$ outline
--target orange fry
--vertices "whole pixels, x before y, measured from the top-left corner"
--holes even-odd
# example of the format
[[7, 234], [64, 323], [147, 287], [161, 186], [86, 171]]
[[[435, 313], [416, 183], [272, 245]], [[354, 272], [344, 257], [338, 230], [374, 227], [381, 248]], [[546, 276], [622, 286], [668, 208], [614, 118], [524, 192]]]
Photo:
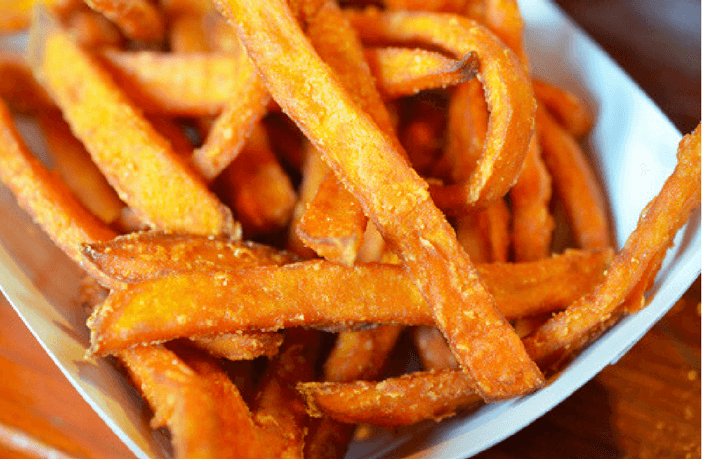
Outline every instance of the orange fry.
[[83, 247], [83, 255], [102, 272], [119, 282], [128, 283], [136, 283], [165, 276], [194, 271], [236, 270], [246, 266], [265, 265], [279, 265], [296, 261], [296, 257], [288, 252], [282, 252], [267, 246], [245, 241], [236, 241], [224, 236], [203, 236], [154, 232], [140, 232], [117, 237], [108, 241], [89, 244]]
[[542, 149], [543, 159], [552, 177], [554, 190], [564, 205], [572, 231], [580, 248], [598, 248], [612, 246], [605, 201], [595, 175], [579, 146], [569, 134], [540, 106], [537, 112], [536, 125]]
[[[528, 358], [520, 340], [498, 310], [494, 300], [481, 282], [472, 264], [458, 244], [452, 229], [430, 199], [425, 182], [409, 168], [393, 140], [383, 133], [357, 106], [311, 47], [283, 1], [261, 2], [250, 0], [220, 0], [215, 3], [235, 27], [242, 43], [265, 80], [272, 96], [318, 147], [339, 178], [361, 203], [365, 211], [400, 255], [432, 309], [438, 325], [452, 344], [452, 349], [465, 369], [475, 378], [481, 394], [487, 399], [497, 399], [533, 391], [543, 384], [543, 377], [534, 363]], [[412, 16], [408, 13], [373, 14], [358, 16], [375, 25], [396, 25], [414, 35], [411, 25], [421, 26], [427, 17], [438, 20], [442, 36], [468, 38], [460, 54], [465, 55], [477, 48], [484, 79], [493, 81], [489, 57], [481, 55], [484, 43], [475, 37], [490, 37], [479, 25], [451, 16]], [[515, 168], [514, 179], [521, 166], [519, 147], [510, 152], [510, 164], [503, 164], [504, 156], [489, 158], [486, 177], [476, 180], [475, 197], [502, 196], [507, 190], [489, 180], [493, 172], [502, 172], [511, 186], [509, 170]], [[524, 155], [531, 135], [531, 109], [533, 98], [524, 74], [524, 86], [521, 78], [508, 78], [508, 86], [516, 85], [514, 97], [525, 96], [524, 117], [513, 112], [507, 125], [515, 130], [514, 137], [525, 138]], [[499, 54], [508, 66], [514, 64], [516, 76], [524, 73], [518, 61], [501, 47]], [[495, 121], [503, 106], [498, 103], [492, 106]], [[313, 96], [309, 91], [310, 78], [317, 87]]]
[[163, 41], [165, 34], [165, 22], [160, 11], [151, 3], [147, 0], [84, 0], [86, 4], [96, 11], [98, 11], [117, 24], [127, 37], [135, 40], [149, 42], [159, 42]]
[[298, 385], [298, 389], [305, 397], [310, 415], [319, 417], [326, 415], [343, 422], [369, 424], [390, 427], [412, 424], [425, 419], [437, 420], [454, 415], [456, 410], [465, 408], [479, 404], [482, 400], [473, 387], [470, 377], [461, 371], [444, 371], [440, 372], [422, 372], [409, 374], [377, 383], [362, 381], [346, 383], [322, 382], [305, 383]]
[[92, 161], [88, 153], [83, 146], [72, 134], [69, 127], [57, 111], [38, 113], [38, 121], [50, 150], [53, 161], [63, 180], [76, 195], [85, 207], [104, 222], [109, 223], [115, 220], [120, 214], [124, 206], [99, 170]]
[[246, 333], [234, 333], [218, 335], [210, 337], [197, 338], [191, 339], [193, 345], [209, 353], [214, 357], [223, 358], [235, 361], [244, 360], [251, 360], [261, 356], [266, 356], [270, 357], [276, 355], [280, 346], [283, 341], [283, 336], [278, 333], [252, 332]]
[[[92, 351], [97, 354], [109, 353], [137, 344], [250, 330], [274, 331], [282, 328], [301, 326], [346, 328], [372, 323], [414, 325], [433, 325], [432, 312], [409, 277], [400, 266], [369, 263], [346, 267], [319, 259], [282, 266], [255, 266], [234, 270], [206, 270], [162, 277], [130, 285], [126, 289], [113, 291], [108, 299], [91, 317], [89, 325], [93, 332]], [[478, 272], [494, 296], [503, 314], [509, 319], [562, 309], [600, 281], [612, 252], [608, 251], [585, 252], [569, 251], [552, 259], [520, 264], [503, 263], [479, 265]], [[301, 291], [299, 285], [307, 285], [308, 291]]]
[[480, 61], [479, 73], [490, 112], [490, 121], [482, 155], [475, 171], [466, 184], [436, 189], [432, 196], [441, 208], [459, 207], [469, 203], [490, 201], [504, 195], [516, 180], [527, 152], [532, 132], [535, 103], [526, 72], [518, 57], [512, 53], [488, 30], [467, 19], [448, 14], [437, 14], [417, 12], [396, 12], [384, 13], [371, 9], [361, 12], [348, 12], [347, 16], [356, 28], [364, 43], [374, 44], [387, 42], [424, 41], [428, 44], [440, 47], [459, 58], [475, 51]]
[[510, 198], [512, 214], [512, 237], [515, 261], [532, 261], [548, 257], [551, 252], [551, 243], [553, 230], [555, 225], [549, 210], [551, 195], [551, 179], [541, 158], [541, 151], [537, 135], [532, 140], [530, 151], [525, 160], [524, 166], [518, 180], [510, 191]]
[[51, 98], [41, 86], [34, 78], [30, 69], [23, 57], [17, 54], [2, 52], [0, 55], [0, 98], [4, 99], [13, 111], [24, 113], [38, 113], [51, 111], [55, 111], [56, 107]]
[[13, 33], [29, 26], [32, 14], [32, 8], [37, 4], [44, 4], [58, 14], [65, 14], [69, 12], [82, 2], [79, 0], [3, 0], [0, 4], [0, 36], [6, 33]]
[[85, 48], [116, 47], [120, 47], [125, 40], [117, 27], [102, 15], [96, 12], [88, 10], [86, 11], [79, 11], [75, 13], [68, 19], [67, 24], [68, 31], [76, 42]]
[[[227, 209], [172, 150], [167, 140], [158, 134], [106, 74], [75, 44], [46, 11], [38, 11], [33, 27], [29, 53], [35, 75], [49, 89], [75, 134], [83, 143], [97, 165], [125, 203], [138, 212], [141, 219], [153, 227], [188, 231], [201, 234], [227, 233], [237, 235], [240, 230]], [[71, 62], [70, 66], [64, 65], [67, 60]]]
[[198, 15], [176, 15], [170, 22], [169, 38], [170, 50], [174, 53], [197, 53], [209, 51], [206, 34], [204, 28], [203, 17]]
[[15, 128], [11, 114], [0, 99], [0, 178], [16, 197], [20, 206], [32, 216], [35, 222], [45, 230], [54, 242], [59, 247], [90, 274], [98, 279], [105, 285], [116, 284], [85, 260], [80, 250], [81, 242], [94, 242], [111, 239], [116, 235], [82, 205], [63, 182], [50, 172], [36, 159], [30, 153]]
[[509, 255], [510, 239], [509, 227], [510, 219], [509, 208], [503, 199], [498, 199], [483, 209], [473, 211], [457, 218], [456, 229], [458, 240], [474, 262], [502, 262], [507, 261]]
[[449, 347], [440, 331], [436, 327], [420, 326], [413, 329], [413, 341], [422, 363], [423, 369], [428, 370], [459, 369], [458, 364], [451, 352]]
[[393, 47], [388, 47], [381, 50], [377, 48], [367, 48], [364, 55], [378, 86], [386, 100], [415, 94], [426, 89], [446, 88], [472, 79], [477, 72], [478, 64], [475, 54], [470, 54], [460, 60], [449, 59], [441, 54], [421, 49], [416, 49]]
[[614, 259], [601, 283], [594, 289], [547, 322], [534, 333], [525, 339], [525, 345], [535, 360], [545, 360], [551, 354], [587, 336], [589, 332], [608, 320], [616, 309], [638, 285], [647, 288], [649, 280], [656, 274], [650, 268], [657, 269], [662, 255], [672, 243], [675, 234], [688, 220], [692, 210], [700, 206], [700, 125], [693, 133], [685, 136], [681, 142], [678, 151], [678, 163], [672, 175], [667, 179], [660, 192], [645, 208], [641, 215], [636, 229], [632, 232], [623, 248]]
[[594, 122], [593, 117], [585, 102], [572, 93], [568, 91], [538, 79], [533, 79], [532, 82], [535, 95], [538, 101], [546, 107], [551, 114], [559, 123], [564, 128], [575, 138], [579, 138], [585, 135], [592, 127]]

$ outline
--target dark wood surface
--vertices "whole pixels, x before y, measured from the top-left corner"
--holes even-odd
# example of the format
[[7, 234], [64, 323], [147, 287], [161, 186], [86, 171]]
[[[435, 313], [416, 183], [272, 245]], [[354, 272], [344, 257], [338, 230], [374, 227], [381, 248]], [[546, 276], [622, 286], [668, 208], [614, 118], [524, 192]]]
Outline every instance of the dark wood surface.
[[[617, 365], [609, 367], [552, 411], [517, 434], [478, 456], [482, 459], [533, 458], [700, 458], [700, 285], [698, 280], [686, 295]], [[4, 300], [0, 301], [0, 458], [64, 457], [105, 459], [134, 457], [94, 413], [64, 378]], [[700, 1], [611, 0], [573, 1], [559, 0], [558, 4], [611, 55], [661, 107], [683, 133], [691, 131], [700, 121]]]

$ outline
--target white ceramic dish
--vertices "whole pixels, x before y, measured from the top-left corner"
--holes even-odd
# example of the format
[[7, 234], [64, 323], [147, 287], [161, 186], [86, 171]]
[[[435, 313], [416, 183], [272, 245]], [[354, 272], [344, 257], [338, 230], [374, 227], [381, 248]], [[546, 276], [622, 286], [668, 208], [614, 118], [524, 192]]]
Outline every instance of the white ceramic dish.
[[[583, 96], [597, 114], [597, 125], [586, 142], [608, 197], [618, 245], [622, 245], [636, 224], [640, 212], [674, 168], [676, 146], [682, 136], [637, 85], [599, 48], [550, 3], [540, 0], [521, 0], [526, 26], [526, 42], [534, 72], [537, 76], [565, 87]], [[4, 218], [0, 226], [0, 288], [37, 339], [69, 380], [100, 416], [140, 459], [167, 457], [166, 439], [148, 426], [148, 412], [124, 376], [104, 360], [85, 362], [82, 357], [89, 341], [83, 314], [76, 305], [80, 272], [50, 242], [17, 207], [5, 188], [0, 190], [0, 211]], [[548, 411], [588, 381], [605, 366], [618, 360], [678, 299], [700, 272], [700, 220], [698, 212], [677, 238], [665, 261], [651, 294], [656, 296], [646, 309], [622, 321], [581, 354], [553, 384], [528, 397], [485, 406], [472, 413], [461, 415], [438, 424], [430, 422], [395, 432], [381, 432], [352, 445], [347, 457], [367, 459], [385, 457], [458, 459], [469, 457], [511, 435]], [[23, 132], [35, 149], [41, 151], [43, 142], [30, 125], [23, 124]], [[21, 40], [3, 46], [17, 47]]]

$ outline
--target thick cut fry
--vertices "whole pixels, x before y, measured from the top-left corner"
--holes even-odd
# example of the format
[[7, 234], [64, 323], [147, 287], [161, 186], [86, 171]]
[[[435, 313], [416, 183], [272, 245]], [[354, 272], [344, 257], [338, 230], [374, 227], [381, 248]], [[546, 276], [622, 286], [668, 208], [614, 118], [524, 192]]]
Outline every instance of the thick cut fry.
[[108, 18], [117, 24], [127, 37], [135, 40], [149, 42], [163, 42], [165, 35], [165, 21], [160, 11], [152, 4], [147, 0], [84, 0], [91, 8], [103, 14]]
[[608, 320], [616, 309], [641, 282], [647, 283], [655, 274], [649, 269], [658, 265], [661, 255], [671, 244], [676, 233], [688, 220], [692, 210], [700, 206], [700, 125], [694, 132], [684, 137], [678, 149], [678, 163], [672, 175], [667, 179], [660, 192], [643, 210], [636, 228], [629, 237], [622, 250], [617, 254], [604, 279], [596, 288], [551, 319], [534, 333], [525, 339], [525, 345], [535, 360], [543, 360], [553, 353], [587, 336], [589, 332]]
[[413, 94], [425, 89], [446, 88], [472, 79], [476, 75], [479, 65], [475, 54], [471, 54], [460, 60], [450, 59], [438, 53], [420, 49], [389, 47], [381, 51], [377, 48], [370, 48], [365, 50], [365, 58], [375, 78], [378, 89], [382, 91], [382, 95], [386, 100]]
[[420, 326], [413, 329], [413, 340], [424, 369], [431, 370], [458, 369], [458, 363], [452, 355], [444, 337], [436, 327]]
[[433, 373], [422, 372], [405, 375], [398, 378], [388, 379], [378, 383], [359, 381], [348, 383], [306, 383], [298, 385], [298, 389], [304, 396], [308, 405], [308, 412], [313, 416], [326, 415], [343, 422], [352, 423], [362, 423], [390, 427], [412, 424], [425, 419], [437, 420], [454, 415], [457, 410], [479, 404], [482, 400], [475, 390], [469, 390], [473, 385], [469, 376], [459, 371], [444, 371]]
[[24, 113], [39, 113], [47, 111], [55, 111], [56, 107], [51, 98], [35, 79], [29, 67], [21, 55], [9, 53], [0, 53], [0, 98], [4, 99], [13, 111]]
[[65, 184], [52, 174], [36, 159], [31, 155], [14, 126], [11, 113], [0, 99], [0, 178], [16, 197], [20, 206], [32, 216], [35, 222], [45, 230], [54, 242], [59, 247], [88, 272], [106, 285], [115, 285], [112, 281], [84, 259], [79, 245], [84, 242], [94, 242], [111, 239], [116, 235], [84, 207], [80, 203]]
[[247, 333], [234, 333], [201, 338], [196, 338], [191, 340], [192, 344], [216, 357], [223, 358], [235, 361], [242, 360], [251, 360], [261, 356], [266, 356], [270, 357], [276, 355], [280, 346], [283, 341], [283, 335], [276, 333], [254, 332]]
[[[90, 317], [89, 326], [93, 331], [92, 350], [95, 354], [108, 353], [137, 344], [255, 329], [269, 331], [296, 326], [349, 328], [372, 323], [412, 325], [434, 325], [431, 310], [401, 267], [387, 264], [358, 264], [353, 267], [346, 267], [321, 260], [314, 260], [282, 266], [257, 266], [236, 270], [204, 270], [148, 280], [111, 293], [110, 298]], [[570, 250], [563, 255], [533, 263], [515, 264], [504, 263], [480, 265], [478, 273], [491, 291], [504, 315], [509, 319], [562, 309], [600, 281], [612, 251], [579, 252]], [[307, 291], [301, 291], [299, 285], [307, 285]]]
[[226, 201], [230, 204], [242, 225], [245, 235], [249, 237], [254, 234], [272, 232], [282, 229], [290, 222], [297, 198], [290, 179], [271, 150], [265, 129], [260, 124], [255, 127], [242, 152], [225, 171], [222, 177], [226, 190]]
[[39, 114], [38, 120], [47, 143], [55, 166], [66, 184], [73, 191], [84, 206], [105, 223], [109, 223], [113, 221], [119, 216], [124, 205], [96, 166], [83, 146], [72, 134], [69, 127], [61, 117], [60, 113], [52, 111]]
[[37, 16], [33, 27], [29, 55], [36, 76], [47, 86], [62, 110], [75, 135], [83, 142], [95, 162], [126, 204], [138, 212], [140, 217], [153, 227], [187, 231], [202, 234], [228, 233], [237, 236], [240, 230], [227, 209], [172, 150], [167, 140], [160, 136], [125, 97], [111, 79], [75, 44], [46, 11], [37, 10]]
[[516, 262], [533, 261], [548, 257], [551, 251], [551, 243], [553, 231], [555, 225], [549, 210], [551, 195], [551, 179], [541, 158], [541, 152], [537, 135], [532, 139], [532, 143], [521, 173], [515, 185], [510, 191], [510, 198], [512, 214], [512, 237], [514, 257]]
[[[363, 42], [372, 44], [389, 42], [420, 41], [439, 47], [460, 57], [476, 51], [480, 61], [479, 78], [484, 87], [486, 100], [490, 111], [490, 121], [483, 152], [475, 170], [466, 184], [433, 190], [432, 195], [440, 208], [452, 208], [451, 203], [460, 198], [472, 203], [490, 201], [504, 195], [516, 180], [527, 152], [533, 130], [534, 98], [524, 67], [518, 58], [512, 53], [489, 31], [472, 21], [454, 15], [413, 12], [398, 12], [384, 13], [371, 9], [361, 12], [349, 12], [347, 16], [356, 28]], [[454, 202], [460, 207], [466, 203]]]
[[600, 248], [612, 245], [605, 201], [595, 175], [579, 146], [569, 134], [540, 106], [537, 112], [537, 120], [536, 124], [544, 161], [552, 177], [554, 190], [564, 205], [573, 234], [581, 248]]
[[[267, 83], [270, 93], [320, 150], [337, 175], [354, 194], [386, 238], [397, 250], [432, 309], [438, 326], [448, 338], [461, 364], [475, 379], [480, 392], [486, 399], [497, 399], [530, 392], [543, 385], [543, 378], [537, 367], [528, 357], [519, 338], [500, 314], [493, 299], [483, 285], [470, 261], [456, 241], [454, 232], [429, 197], [426, 183], [410, 169], [391, 138], [383, 134], [355, 104], [326, 65], [319, 59], [282, 0], [262, 3], [249, 0], [222, 0], [215, 3], [236, 28], [241, 41]], [[530, 138], [533, 97], [522, 68], [516, 58], [500, 47], [499, 56], [516, 71], [506, 81], [501, 79], [500, 86], [516, 87], [501, 93], [506, 97], [524, 97], [525, 106], [516, 104], [522, 111], [512, 113], [507, 131], [525, 139], [524, 155]], [[429, 16], [441, 22], [439, 29], [451, 38], [468, 38], [460, 50], [462, 55], [477, 50], [488, 89], [495, 82], [489, 55], [482, 56], [483, 43], [475, 38], [489, 35], [472, 22], [446, 16]], [[476, 174], [475, 197], [502, 196], [512, 182], [509, 171], [518, 160], [519, 148], [514, 148], [507, 168], [495, 167], [507, 158], [489, 156], [487, 174]], [[386, 21], [414, 34], [409, 13], [392, 13]], [[497, 172], [503, 173], [505, 189], [489, 180]], [[502, 103], [493, 103], [493, 127], [503, 107]], [[377, 14], [359, 16], [374, 24], [379, 24]], [[426, 15], [417, 17], [416, 26], [426, 25]], [[311, 80], [315, 85], [314, 97], [309, 90]], [[514, 174], [515, 179], [520, 167], [519, 163]]]
[[580, 138], [589, 132], [593, 125], [593, 117], [585, 102], [570, 92], [538, 79], [533, 79], [532, 82], [535, 95], [538, 101], [545, 106], [555, 119], [575, 138]]
[[71, 35], [76, 42], [85, 48], [119, 47], [125, 42], [124, 38], [116, 26], [102, 15], [97, 12], [89, 11], [79, 11], [71, 15], [67, 22], [67, 27]]
[[263, 265], [280, 265], [296, 261], [296, 257], [290, 253], [279, 251], [270, 247], [251, 242], [235, 241], [226, 237], [202, 236], [154, 232], [141, 232], [118, 237], [109, 241], [89, 244], [83, 247], [83, 253], [87, 259], [108, 276], [122, 283], [136, 283], [165, 276], [194, 271], [236, 270], [246, 266]]
[[376, 328], [354, 332], [348, 332], [340, 333], [333, 349], [326, 361], [324, 367], [324, 379], [328, 381], [350, 381], [358, 379], [375, 379], [379, 377], [388, 356], [397, 341], [402, 328], [397, 326], [381, 326]]

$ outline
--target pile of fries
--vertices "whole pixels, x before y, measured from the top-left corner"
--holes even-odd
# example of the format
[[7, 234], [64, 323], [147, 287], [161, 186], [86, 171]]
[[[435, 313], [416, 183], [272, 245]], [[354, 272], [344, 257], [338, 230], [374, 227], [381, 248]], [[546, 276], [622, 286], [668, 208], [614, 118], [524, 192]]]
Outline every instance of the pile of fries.
[[[462, 409], [535, 392], [590, 341], [624, 316], [640, 309], [672, 239], [700, 203], [700, 127], [681, 140], [676, 169], [644, 211], [623, 248], [615, 254], [602, 190], [578, 142], [594, 123], [585, 103], [569, 92], [532, 77], [522, 42], [523, 23], [515, 0], [430, 1], [386, 0], [380, 5], [329, 0], [172, 0], [56, 0], [30, 10], [31, 1], [13, 0], [0, 8], [0, 31], [31, 27], [27, 56], [0, 56], [0, 178], [55, 243], [87, 272], [83, 300], [90, 310], [91, 356], [116, 356], [154, 411], [152, 426], [169, 428], [177, 458], [251, 457], [342, 458], [356, 423], [392, 427], [450, 416]], [[33, 157], [14, 128], [11, 110], [36, 117], [49, 147], [56, 174]], [[389, 357], [400, 341], [411, 342], [424, 370], [401, 375]], [[572, 246], [554, 253], [553, 232], [572, 234]], [[554, 228], [553, 208], [564, 209], [565, 228]]]

